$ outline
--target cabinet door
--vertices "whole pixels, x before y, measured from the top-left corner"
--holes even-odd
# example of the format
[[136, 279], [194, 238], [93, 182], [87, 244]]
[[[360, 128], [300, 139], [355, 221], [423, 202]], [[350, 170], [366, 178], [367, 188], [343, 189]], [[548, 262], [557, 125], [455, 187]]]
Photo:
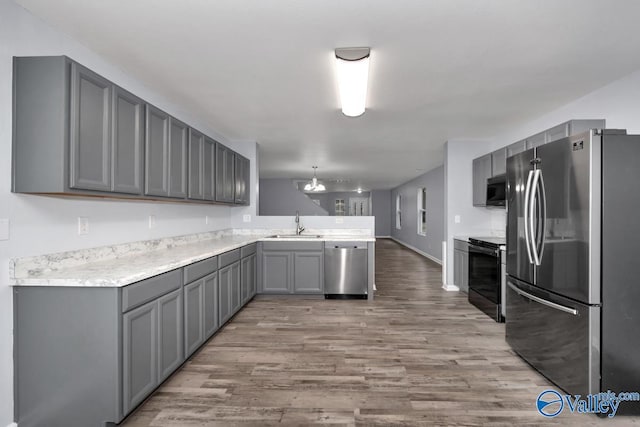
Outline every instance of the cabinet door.
[[257, 254], [252, 254], [249, 258], [251, 259], [250, 263], [252, 270], [251, 278], [249, 282], [249, 292], [248, 301], [255, 296], [257, 292]]
[[454, 250], [454, 285], [460, 289], [462, 288], [462, 283], [461, 270], [462, 266], [461, 251], [457, 250]]
[[232, 283], [231, 288], [232, 290], [231, 297], [232, 313], [235, 314], [241, 307], [241, 275], [240, 260], [230, 265], [231, 269], [231, 277]]
[[205, 136], [203, 146], [203, 181], [202, 188], [204, 200], [215, 200], [215, 178], [216, 180], [215, 171], [215, 142]]
[[185, 124], [173, 118], [170, 118], [169, 151], [169, 196], [176, 198], [185, 198], [187, 194], [187, 127]]
[[292, 253], [287, 251], [262, 251], [262, 293], [292, 293], [291, 274], [291, 263]]
[[526, 149], [529, 149], [537, 147], [543, 145], [547, 142], [546, 139], [546, 134], [545, 132], [541, 132], [526, 139]]
[[205, 340], [215, 333], [219, 327], [218, 308], [219, 307], [218, 300], [219, 287], [218, 284], [218, 273], [215, 272], [202, 279], [204, 286], [204, 302], [203, 306], [204, 316], [204, 330]]
[[158, 347], [158, 306], [156, 301], [152, 301], [123, 315], [123, 413], [128, 413], [140, 403], [159, 384], [157, 351]]
[[506, 147], [507, 152], [506, 155], [507, 158], [514, 155], [522, 152], [526, 150], [526, 142], [527, 141], [523, 140], [512, 144]]
[[506, 172], [506, 148], [502, 148], [497, 150], [492, 153], [492, 177], [505, 174]]
[[243, 171], [244, 165], [242, 161], [242, 157], [236, 154], [234, 157], [234, 189], [235, 187], [234, 196], [234, 203], [239, 204], [243, 204], [243, 180], [244, 176]]
[[145, 155], [145, 194], [156, 196], [168, 196], [168, 158], [169, 124], [169, 116], [165, 113], [147, 104], [146, 114]]
[[143, 138], [144, 102], [133, 95], [114, 85], [113, 91], [112, 138], [113, 153], [112, 162], [113, 191], [122, 193], [137, 194], [142, 194], [143, 148]]
[[464, 292], [468, 292], [469, 285], [469, 281], [468, 279], [469, 275], [469, 271], [468, 252], [464, 251], [461, 251], [461, 260], [462, 260], [460, 273], [461, 277], [461, 284], [460, 289], [464, 291]]
[[184, 286], [184, 317], [185, 321], [184, 330], [185, 357], [189, 357], [205, 340], [204, 321], [204, 281], [202, 279]]
[[189, 131], [189, 146], [188, 155], [189, 159], [188, 176], [188, 197], [191, 199], [204, 199], [204, 193], [203, 189], [204, 179], [204, 136], [200, 133], [190, 128]]
[[545, 133], [545, 143], [551, 142], [565, 137], [569, 136], [569, 126], [570, 128], [569, 122], [567, 122], [554, 127], [549, 129]]
[[104, 191], [111, 191], [111, 125], [110, 121], [111, 113], [111, 83], [93, 72], [73, 62], [71, 68], [71, 116], [69, 161], [70, 169], [69, 186], [73, 188]]
[[246, 257], [241, 260], [241, 298], [243, 306], [255, 295], [256, 289], [256, 275], [257, 259], [255, 253]]
[[218, 298], [219, 325], [222, 325], [231, 318], [233, 314], [232, 309], [232, 303], [231, 303], [233, 288], [232, 265], [229, 265], [219, 270], [218, 274], [219, 282], [219, 300]]
[[323, 272], [324, 274], [323, 259], [323, 252], [294, 252], [294, 293], [323, 293], [324, 283]]
[[178, 289], [158, 299], [158, 316], [159, 320], [158, 343], [158, 377], [160, 382], [167, 378], [184, 361], [183, 342], [183, 312], [182, 289]]
[[233, 152], [221, 144], [216, 144], [216, 178], [215, 182], [216, 188], [216, 201], [222, 202], [233, 203], [234, 199], [235, 180], [234, 173], [234, 157]]
[[492, 161], [491, 153], [473, 160], [473, 206], [486, 206], [486, 199], [487, 179], [491, 177], [492, 171]]

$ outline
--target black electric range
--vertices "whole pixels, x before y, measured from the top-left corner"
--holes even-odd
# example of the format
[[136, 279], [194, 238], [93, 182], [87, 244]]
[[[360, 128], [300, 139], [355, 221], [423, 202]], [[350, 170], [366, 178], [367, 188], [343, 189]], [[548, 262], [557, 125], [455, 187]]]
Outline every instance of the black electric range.
[[505, 245], [505, 238], [495, 237], [469, 237], [469, 268], [468, 272], [469, 288], [468, 298], [469, 302], [478, 308], [497, 322], [504, 322], [504, 317], [502, 312], [501, 265], [500, 250], [500, 246]]

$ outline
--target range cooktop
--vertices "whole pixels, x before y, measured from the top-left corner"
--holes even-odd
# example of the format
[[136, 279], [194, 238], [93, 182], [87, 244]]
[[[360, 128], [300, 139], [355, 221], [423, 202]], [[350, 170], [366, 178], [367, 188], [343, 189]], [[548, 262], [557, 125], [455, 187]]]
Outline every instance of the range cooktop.
[[480, 246], [484, 246], [498, 248], [498, 247], [506, 244], [506, 238], [500, 237], [490, 236], [492, 237], [469, 237], [469, 241], [471, 244], [475, 244]]

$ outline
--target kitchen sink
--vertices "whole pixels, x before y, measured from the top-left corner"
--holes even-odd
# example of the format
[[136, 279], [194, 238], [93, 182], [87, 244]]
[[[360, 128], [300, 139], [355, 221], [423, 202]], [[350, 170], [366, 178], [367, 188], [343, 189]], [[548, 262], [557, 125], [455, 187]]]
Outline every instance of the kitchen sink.
[[324, 236], [318, 235], [298, 235], [292, 234], [290, 235], [276, 235], [268, 236], [268, 238], [278, 238], [287, 239], [294, 238], [292, 239], [298, 238], [302, 239], [315, 238], [321, 238]]

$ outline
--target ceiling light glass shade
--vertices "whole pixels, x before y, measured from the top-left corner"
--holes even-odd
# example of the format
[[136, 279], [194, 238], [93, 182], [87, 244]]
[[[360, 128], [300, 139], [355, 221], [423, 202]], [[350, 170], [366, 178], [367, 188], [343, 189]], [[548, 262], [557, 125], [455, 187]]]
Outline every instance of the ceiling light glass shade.
[[370, 48], [340, 48], [335, 50], [338, 78], [338, 82], [341, 100], [343, 114], [350, 117], [356, 117], [361, 115], [365, 112], [365, 108], [367, 91]]
[[311, 181], [305, 185], [304, 190], [305, 191], [319, 192], [327, 190], [323, 184], [319, 183], [316, 177], [316, 172], [317, 166], [313, 166], [314, 171], [314, 175]]

